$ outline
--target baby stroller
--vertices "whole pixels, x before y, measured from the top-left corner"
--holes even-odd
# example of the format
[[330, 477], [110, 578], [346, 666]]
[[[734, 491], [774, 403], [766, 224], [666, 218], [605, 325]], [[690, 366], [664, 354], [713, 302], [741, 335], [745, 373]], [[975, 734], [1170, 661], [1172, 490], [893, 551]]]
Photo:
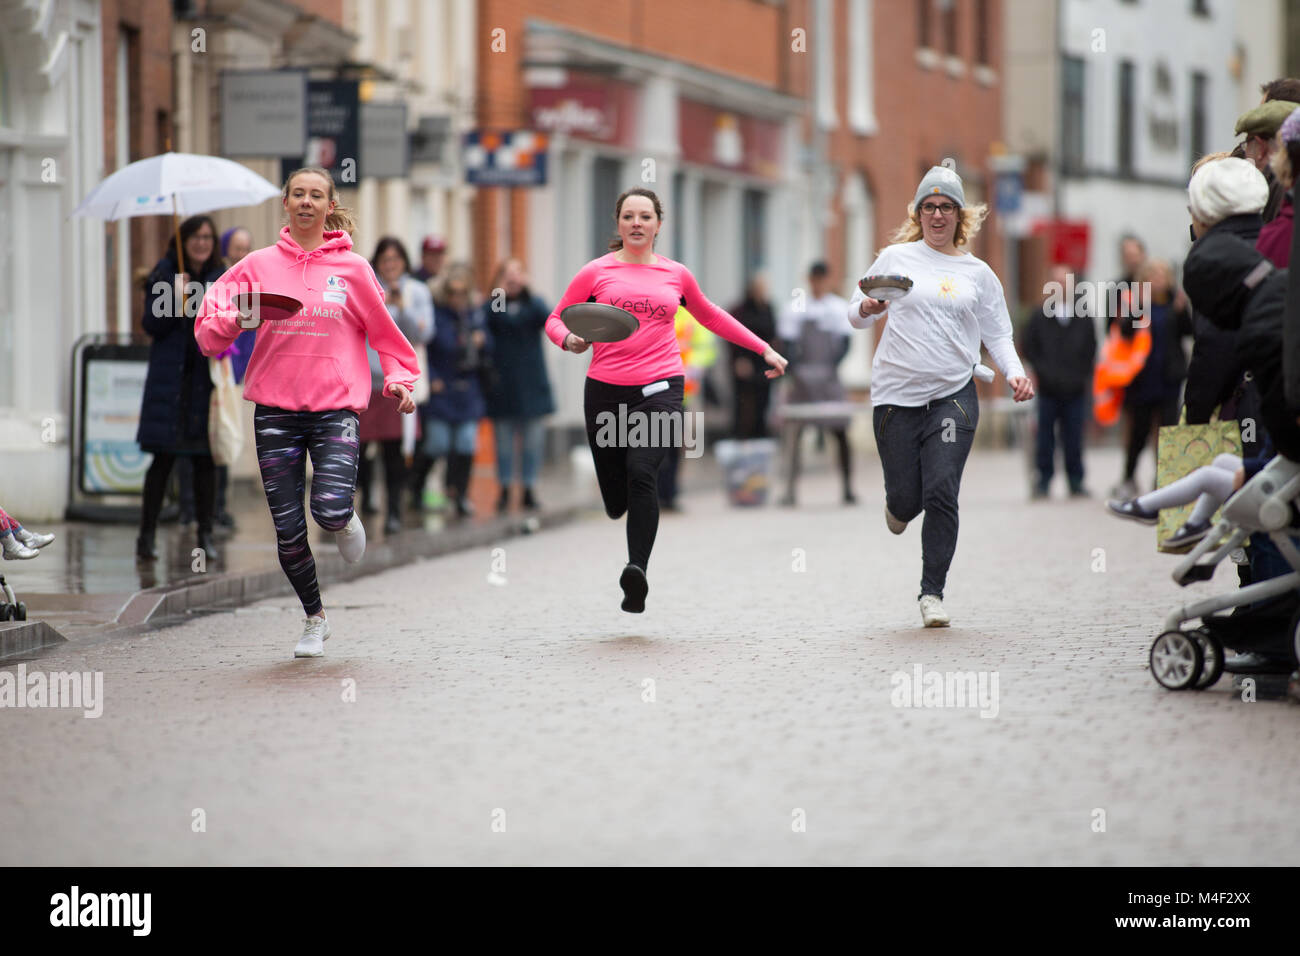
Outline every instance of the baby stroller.
[[25, 621], [27, 617], [27, 609], [25, 603], [18, 600], [14, 592], [5, 580], [4, 575], [0, 573], [0, 622], [15, 621]]
[[[1300, 533], [1300, 515], [1293, 506], [1300, 497], [1300, 465], [1278, 455], [1224, 504], [1218, 525], [1175, 567], [1172, 577], [1179, 586], [1212, 579], [1217, 566], [1255, 532], [1267, 534], [1291, 568], [1292, 572], [1182, 606], [1165, 618], [1165, 630], [1152, 643], [1149, 659], [1151, 674], [1165, 689], [1204, 689], [1213, 685], [1224, 672], [1225, 646], [1241, 653], [1254, 652], [1291, 663], [1278, 668], [1284, 672], [1295, 668], [1300, 657], [1300, 612], [1293, 597], [1300, 589], [1300, 554], [1291, 538]], [[1184, 631], [1180, 625], [1199, 618], [1201, 626]], [[1215, 613], [1233, 609], [1231, 614]]]

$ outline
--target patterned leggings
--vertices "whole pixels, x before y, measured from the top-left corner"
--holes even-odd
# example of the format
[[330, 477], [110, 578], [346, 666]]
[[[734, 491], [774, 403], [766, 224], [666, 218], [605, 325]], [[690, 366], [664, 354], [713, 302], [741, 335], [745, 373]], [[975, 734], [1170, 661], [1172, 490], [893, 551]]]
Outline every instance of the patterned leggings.
[[334, 533], [343, 529], [352, 515], [360, 446], [358, 438], [358, 414], [352, 411], [295, 412], [257, 405], [254, 420], [259, 467], [276, 532], [279, 561], [308, 615], [322, 611], [315, 564], [308, 542], [308, 533], [304, 503], [306, 454], [311, 456], [314, 472], [310, 500], [311, 515], [321, 528]]
[[22, 527], [19, 522], [12, 518], [0, 507], [0, 535], [6, 534], [12, 531], [20, 529]]

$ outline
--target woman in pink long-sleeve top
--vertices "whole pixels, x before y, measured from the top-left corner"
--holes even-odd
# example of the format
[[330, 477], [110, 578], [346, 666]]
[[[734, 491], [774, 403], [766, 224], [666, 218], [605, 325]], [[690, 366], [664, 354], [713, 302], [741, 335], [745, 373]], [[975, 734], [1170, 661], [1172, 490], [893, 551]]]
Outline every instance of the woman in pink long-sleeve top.
[[586, 382], [584, 403], [587, 433], [606, 514], [615, 519], [627, 514], [628, 561], [618, 581], [624, 593], [623, 611], [642, 612], [648, 588], [646, 572], [658, 525], [657, 474], [665, 453], [692, 434], [682, 414], [684, 372], [673, 320], [682, 305], [704, 326], [733, 343], [759, 353], [770, 366], [768, 379], [782, 375], [787, 363], [781, 355], [704, 296], [691, 272], [682, 265], [654, 252], [654, 242], [663, 222], [663, 208], [654, 191], [634, 187], [617, 198], [615, 217], [619, 238], [609, 244], [613, 251], [585, 265], [574, 278], [546, 323], [546, 334], [559, 347], [578, 354], [590, 345], [565, 327], [559, 316], [570, 305], [589, 301], [615, 305], [634, 315], [640, 323], [637, 332], [619, 343], [596, 343]]

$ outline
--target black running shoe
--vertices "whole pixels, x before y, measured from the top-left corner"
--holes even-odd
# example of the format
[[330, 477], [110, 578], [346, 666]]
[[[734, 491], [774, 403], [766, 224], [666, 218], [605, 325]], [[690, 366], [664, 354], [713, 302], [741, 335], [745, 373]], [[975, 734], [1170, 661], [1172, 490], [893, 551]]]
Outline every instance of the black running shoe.
[[1146, 510], [1137, 504], [1137, 498], [1123, 500], [1115, 499], [1108, 501], [1107, 506], [1112, 514], [1150, 525], [1156, 524], [1158, 520], [1158, 512]]
[[625, 567], [620, 577], [619, 583], [624, 592], [624, 599], [621, 606], [622, 610], [632, 613], [642, 613], [645, 608], [645, 599], [648, 592], [648, 583], [644, 572], [640, 567], [629, 563]]

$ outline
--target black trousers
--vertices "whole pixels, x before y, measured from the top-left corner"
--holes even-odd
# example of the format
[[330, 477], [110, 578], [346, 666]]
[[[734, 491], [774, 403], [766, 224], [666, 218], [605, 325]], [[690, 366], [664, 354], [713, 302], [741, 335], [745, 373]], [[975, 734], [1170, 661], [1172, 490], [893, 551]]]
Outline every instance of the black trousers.
[[1152, 443], [1153, 454], [1157, 454], [1158, 425], [1177, 425], [1180, 408], [1179, 397], [1176, 393], [1160, 402], [1126, 404], [1125, 409], [1128, 414], [1130, 429], [1128, 435], [1123, 479], [1130, 482], [1134, 477], [1139, 457], [1148, 440]]
[[[145, 477], [142, 506], [140, 533], [142, 537], [150, 538], [154, 535], [166, 487], [174, 465], [180, 456], [168, 453], [156, 452]], [[195, 515], [200, 532], [211, 532], [214, 518], [215, 486], [215, 464], [209, 455], [196, 456], [185, 456], [192, 467], [193, 492], [195, 503]]]
[[676, 376], [666, 379], [668, 388], [649, 395], [644, 394], [644, 385], [624, 386], [609, 384], [587, 377], [584, 400], [587, 434], [606, 514], [615, 519], [627, 515], [628, 562], [647, 569], [659, 522], [658, 476], [664, 456], [675, 451], [671, 444], [664, 442], [663, 417], [677, 415], [679, 427], [674, 434], [684, 435], [683, 409], [684, 377]]

